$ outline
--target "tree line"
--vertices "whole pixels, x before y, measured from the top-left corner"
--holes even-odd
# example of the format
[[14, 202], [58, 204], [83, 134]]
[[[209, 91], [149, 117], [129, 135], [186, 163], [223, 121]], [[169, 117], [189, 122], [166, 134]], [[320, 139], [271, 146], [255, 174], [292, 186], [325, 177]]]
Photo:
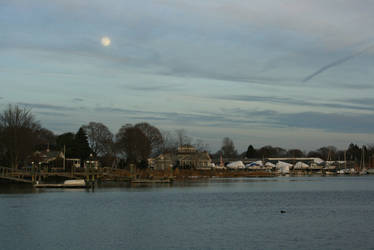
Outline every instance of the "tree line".
[[[51, 131], [42, 127], [32, 114], [30, 109], [20, 107], [16, 105], [8, 105], [8, 107], [0, 113], [0, 165], [14, 168], [26, 165], [35, 150], [44, 150], [48, 147], [52, 150], [64, 151], [66, 158], [78, 158], [83, 162], [92, 157], [101, 161], [104, 166], [112, 166], [113, 162], [117, 162], [123, 166], [133, 163], [140, 167], [146, 167], [148, 158], [157, 156], [162, 153], [176, 153], [178, 146], [193, 145], [200, 151], [208, 151], [208, 145], [201, 140], [194, 140], [188, 136], [185, 130], [181, 129], [173, 131], [160, 131], [157, 127], [145, 122], [134, 124], [124, 124], [115, 135], [101, 122], [91, 122], [80, 127], [76, 133], [70, 132], [56, 135]], [[253, 159], [259, 159], [273, 157], [317, 157], [327, 160], [345, 160], [360, 161], [364, 155], [365, 161], [369, 161], [374, 153], [374, 146], [370, 145], [360, 147], [352, 142], [346, 150], [339, 150], [333, 146], [322, 147], [314, 151], [306, 152], [299, 149], [285, 149], [268, 145], [257, 149], [249, 145], [247, 151], [238, 154], [232, 139], [225, 137], [219, 150], [211, 155], [214, 160], [222, 157], [232, 159], [246, 158]]]
[[13, 168], [26, 165], [35, 150], [44, 150], [48, 147], [51, 150], [57, 150], [65, 152], [65, 158], [75, 158], [80, 159], [82, 163], [91, 158], [98, 159], [106, 166], [111, 166], [116, 159], [120, 159], [122, 165], [133, 163], [141, 167], [146, 167], [148, 157], [154, 157], [162, 153], [176, 153], [178, 146], [192, 144], [200, 150], [206, 150], [207, 146], [199, 140], [193, 143], [192, 138], [188, 137], [185, 130], [181, 129], [171, 132], [167, 131], [161, 132], [157, 127], [145, 122], [134, 124], [126, 124], [121, 127], [116, 134], [112, 133], [107, 126], [99, 122], [91, 122], [80, 127], [76, 133], [70, 132], [56, 135], [51, 131], [42, 127], [32, 114], [30, 109], [25, 108], [21, 108], [17, 105], [8, 105], [7, 109], [0, 113], [0, 165], [9, 166]]
[[346, 150], [340, 150], [333, 146], [325, 146], [318, 149], [307, 152], [300, 149], [286, 149], [279, 147], [275, 147], [268, 145], [257, 149], [250, 145], [248, 146], [247, 151], [242, 153], [240, 157], [252, 159], [271, 158], [280, 158], [284, 157], [289, 158], [300, 158], [307, 157], [320, 158], [327, 161], [345, 161], [343, 160], [359, 162], [363, 160], [366, 162], [369, 162], [374, 154], [374, 145], [364, 145], [360, 147], [356, 144], [350, 143]]
[[307, 157], [320, 158], [327, 161], [353, 161], [357, 163], [363, 161], [368, 163], [371, 162], [374, 155], [374, 145], [364, 145], [360, 147], [356, 144], [350, 143], [346, 150], [339, 150], [334, 146], [325, 146], [318, 149], [307, 152], [300, 149], [286, 149], [269, 145], [264, 146], [256, 149], [253, 145], [249, 145], [246, 151], [239, 154], [235, 148], [234, 143], [230, 138], [227, 137], [223, 139], [221, 149], [212, 155], [216, 160], [222, 156], [225, 159], [252, 159], [279, 158], [302, 158]]

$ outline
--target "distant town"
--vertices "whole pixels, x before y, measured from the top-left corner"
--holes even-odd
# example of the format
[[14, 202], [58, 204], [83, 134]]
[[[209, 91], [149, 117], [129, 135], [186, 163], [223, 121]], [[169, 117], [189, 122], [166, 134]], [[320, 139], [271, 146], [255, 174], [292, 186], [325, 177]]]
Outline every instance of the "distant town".
[[16, 105], [10, 105], [0, 113], [0, 176], [2, 180], [31, 183], [37, 183], [50, 182], [51, 177], [68, 179], [133, 181], [151, 181], [166, 182], [171, 180], [201, 177], [240, 177], [263, 176], [292, 175], [359, 175], [373, 173], [373, 163], [374, 145], [359, 146], [352, 143], [344, 150], [339, 150], [333, 146], [322, 147], [314, 151], [306, 152], [299, 149], [284, 149], [279, 147], [267, 146], [256, 148], [249, 144], [247, 151], [238, 153], [232, 140], [228, 137], [223, 138], [221, 149], [213, 153], [207, 151], [207, 146], [200, 140], [195, 142], [187, 136], [185, 130], [179, 130], [161, 133], [158, 128], [145, 122], [134, 124], [127, 124], [121, 127], [114, 136], [105, 124], [97, 122], [91, 122], [78, 128], [77, 132], [70, 132], [58, 135], [40, 125], [35, 119], [30, 109], [20, 107]]

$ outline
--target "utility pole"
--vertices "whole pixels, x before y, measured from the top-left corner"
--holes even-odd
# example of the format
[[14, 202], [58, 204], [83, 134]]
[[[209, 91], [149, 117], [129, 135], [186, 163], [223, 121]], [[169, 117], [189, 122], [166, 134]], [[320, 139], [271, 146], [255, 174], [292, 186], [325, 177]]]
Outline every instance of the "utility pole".
[[63, 169], [65, 173], [66, 162], [65, 164], [66, 158], [66, 147], [64, 144], [64, 154], [63, 165]]

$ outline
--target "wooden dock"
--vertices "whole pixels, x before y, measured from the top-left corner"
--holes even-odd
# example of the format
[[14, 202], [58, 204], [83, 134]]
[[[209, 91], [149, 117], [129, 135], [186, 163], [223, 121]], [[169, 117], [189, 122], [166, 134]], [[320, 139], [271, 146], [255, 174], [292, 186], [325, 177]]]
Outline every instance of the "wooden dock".
[[15, 169], [3, 167], [0, 167], [0, 179], [15, 182], [22, 183], [26, 183], [33, 184], [42, 183], [50, 177], [60, 177], [66, 179], [73, 180], [82, 179], [88, 182], [94, 182], [98, 180], [111, 180], [126, 181], [130, 181], [129, 177], [114, 173], [111, 171], [105, 171], [102, 169], [83, 169], [80, 171], [67, 172], [61, 171], [50, 171], [30, 169]]
[[15, 170], [11, 168], [0, 167], [0, 179], [11, 181], [15, 182], [28, 183], [32, 184], [34, 182], [29, 178], [25, 177], [25, 175], [27, 176], [30, 174], [25, 173], [22, 171]]
[[170, 183], [173, 181], [170, 179], [153, 179], [155, 180], [149, 179], [135, 179], [131, 180], [131, 183], [138, 184], [151, 184], [166, 183]]
[[[214, 177], [219, 178], [254, 177], [270, 177], [277, 176], [273, 173], [265, 172], [239, 171], [213, 170], [206, 170], [182, 169], [161, 171], [148, 169], [132, 169], [128, 170], [111, 168], [107, 167], [101, 168], [83, 168], [71, 169], [67, 171], [63, 169], [53, 169], [43, 168], [39, 169], [38, 167], [14, 169], [12, 168], [0, 167], [0, 180], [22, 183], [35, 184], [45, 184], [45, 188], [52, 185], [46, 185], [66, 180], [71, 180], [82, 179], [86, 181], [90, 187], [94, 187], [96, 182], [114, 182], [140, 184], [155, 184], [170, 183], [174, 180], [187, 180], [194, 176], [197, 178], [210, 178]], [[54, 187], [63, 187], [63, 185], [58, 185]], [[35, 187], [41, 187], [40, 185]]]

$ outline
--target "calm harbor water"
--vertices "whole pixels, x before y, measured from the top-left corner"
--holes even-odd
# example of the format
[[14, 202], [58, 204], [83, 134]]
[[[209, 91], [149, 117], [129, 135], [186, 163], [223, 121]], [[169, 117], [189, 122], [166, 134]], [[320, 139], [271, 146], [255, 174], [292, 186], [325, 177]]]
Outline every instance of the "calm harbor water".
[[[37, 191], [26, 187], [0, 186], [0, 249], [374, 249], [374, 175], [361, 177], [289, 177], [242, 179], [215, 179], [168, 185], [133, 187], [98, 187], [94, 192], [83, 190], [47, 190]], [[279, 213], [282, 209], [287, 213]]]

